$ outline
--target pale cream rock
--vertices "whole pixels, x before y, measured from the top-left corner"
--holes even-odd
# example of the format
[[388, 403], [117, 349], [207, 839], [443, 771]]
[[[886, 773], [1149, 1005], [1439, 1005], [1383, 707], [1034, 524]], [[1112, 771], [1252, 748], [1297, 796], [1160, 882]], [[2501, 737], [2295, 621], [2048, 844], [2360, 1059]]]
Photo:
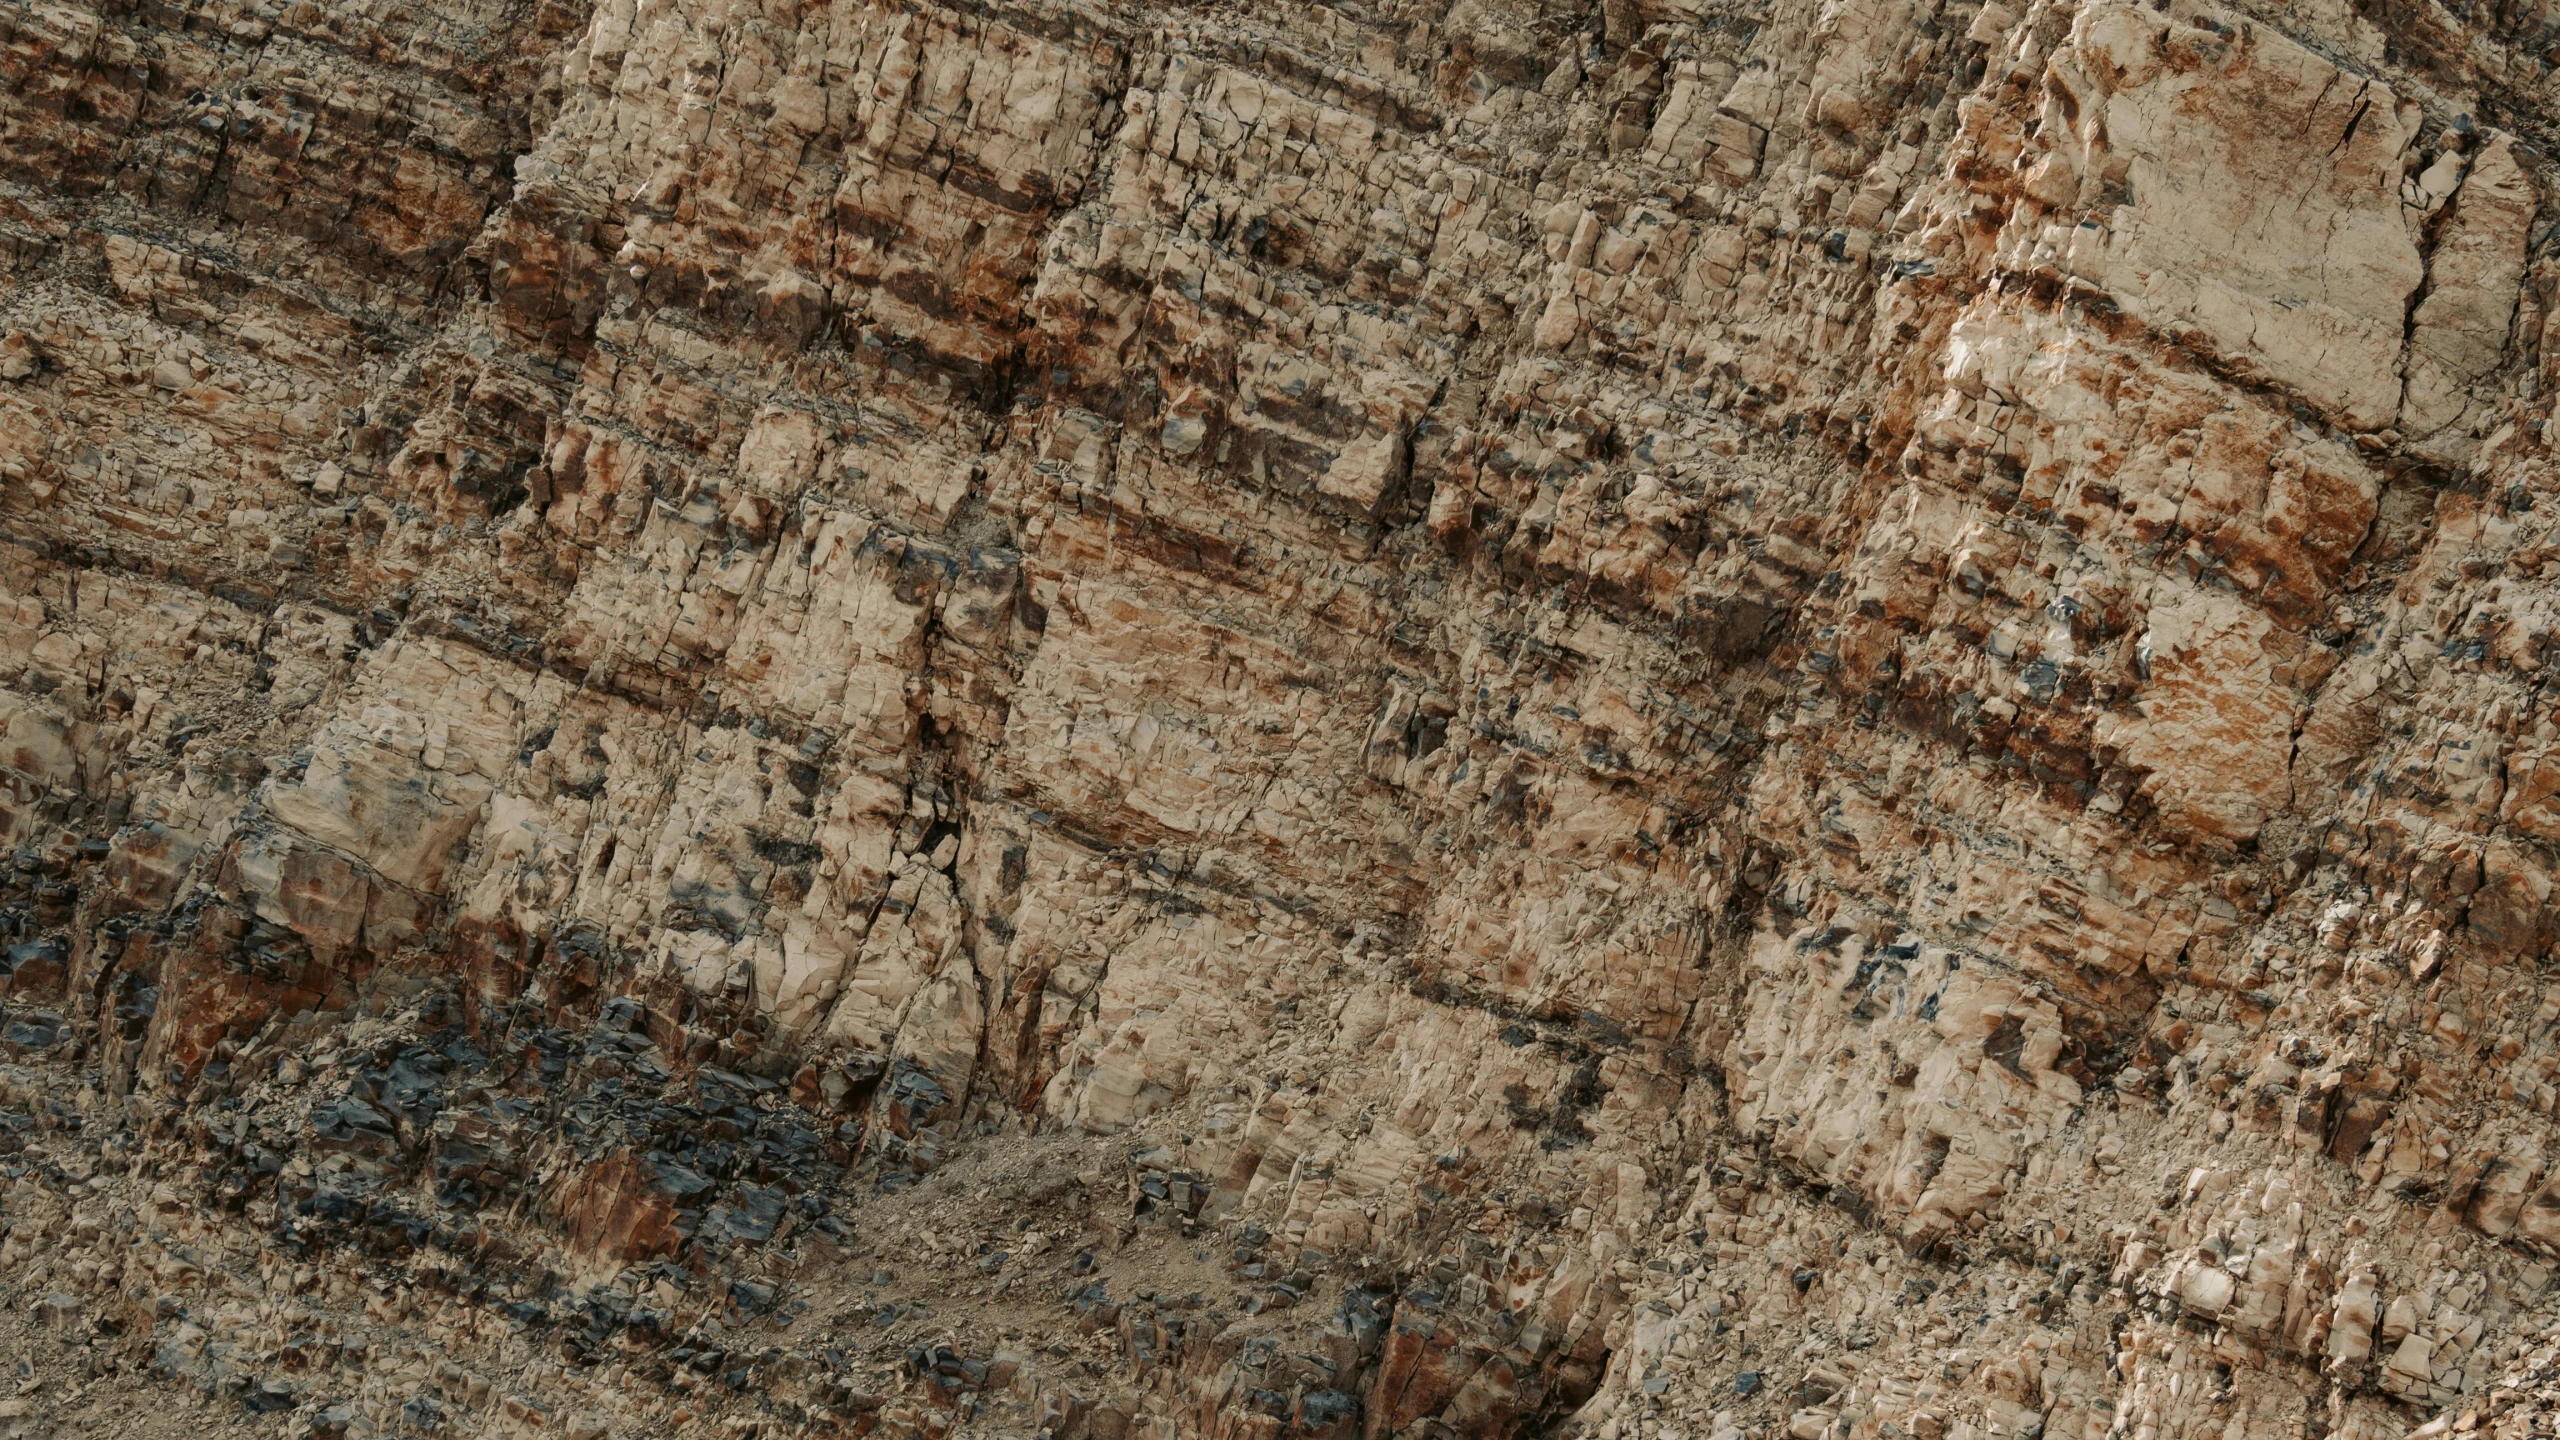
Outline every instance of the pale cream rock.
[[2145, 787], [2165, 813], [2192, 830], [2236, 841], [2247, 839], [2291, 805], [2290, 758], [2294, 701], [2271, 677], [2267, 654], [2272, 627], [2264, 617], [2224, 596], [2163, 582], [2155, 593], [2139, 647], [2150, 675], [2140, 691], [2141, 724], [2122, 733], [2126, 759], [2150, 771]]
[[2341, 72], [2264, 26], [2227, 37], [2130, 6], [2108, 3], [2083, 9], [2046, 83], [2074, 119], [2052, 138], [2082, 173], [2120, 172], [2131, 200], [2098, 209], [2072, 241], [2072, 267], [2153, 328], [2297, 392], [2353, 429], [2381, 429], [2400, 409], [2400, 340], [2407, 299], [2426, 275], [2417, 246], [2400, 210], [2400, 166], [2413, 118], [2386, 85]]
[[2468, 388], [2496, 369], [2506, 349], [2525, 262], [2525, 247], [2536, 208], [2535, 190], [2515, 159], [2512, 137], [2495, 133], [2482, 142], [2452, 194], [2452, 205], [2427, 256], [2427, 292], [2411, 318], [2407, 394], [2399, 424], [2416, 442], [2450, 459], [2467, 459], [2473, 449], [2466, 419], [2477, 409]]

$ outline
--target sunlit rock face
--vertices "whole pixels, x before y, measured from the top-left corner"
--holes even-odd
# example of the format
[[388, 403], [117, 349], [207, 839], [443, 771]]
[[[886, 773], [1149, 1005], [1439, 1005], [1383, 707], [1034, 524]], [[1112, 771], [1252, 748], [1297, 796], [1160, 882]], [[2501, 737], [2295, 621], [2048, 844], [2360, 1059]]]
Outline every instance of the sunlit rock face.
[[290, 1436], [978, 1435], [1066, 1440], [2341, 1440], [2548, 1435], [2559, 1381], [2559, 724], [2540, 678], [2560, 610], [2560, 485], [2547, 440], [2558, 19], [2540, 7], [2289, 0], [1415, 0], [1229, 8], [988, 0], [0, 6], [0, 1335], [25, 1357], [0, 1436], [112, 1434], [162, 1421]]

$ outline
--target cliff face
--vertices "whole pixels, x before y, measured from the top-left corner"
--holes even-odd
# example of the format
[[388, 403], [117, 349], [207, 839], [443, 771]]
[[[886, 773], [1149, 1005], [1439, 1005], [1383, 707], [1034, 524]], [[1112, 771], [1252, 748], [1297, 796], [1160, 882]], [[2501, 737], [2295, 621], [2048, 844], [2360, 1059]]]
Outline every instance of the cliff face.
[[2559, 1228], [2559, 727], [2541, 675], [2560, 614], [2545, 236], [2560, 22], [2545, 6], [2080, 0], [1398, 0], [1329, 6], [705, 0], [0, 5], [0, 836], [17, 856], [0, 883], [0, 1280], [25, 1359], [0, 1432], [110, 1433], [177, 1405], [253, 1433], [1451, 1437], [1565, 1432], [1632, 1440], [2398, 1440], [2412, 1429], [2549, 1433]]

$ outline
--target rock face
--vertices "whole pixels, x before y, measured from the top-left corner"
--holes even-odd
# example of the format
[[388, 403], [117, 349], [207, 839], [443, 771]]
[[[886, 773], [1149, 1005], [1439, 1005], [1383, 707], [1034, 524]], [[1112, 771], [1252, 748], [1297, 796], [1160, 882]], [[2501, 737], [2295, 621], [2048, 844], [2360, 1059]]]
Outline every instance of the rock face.
[[1264, 8], [1002, 0], [133, 5], [0, 3], [0, 832], [0, 1292], [22, 1369], [0, 1435], [114, 1434], [184, 1407], [214, 1433], [1450, 1440], [2341, 1440], [2550, 1435], [2560, 1410], [2559, 715], [2542, 676], [2560, 621], [2560, 473], [2551, 450], [2560, 23], [2547, 6], [2275, 0], [1403, 0]]

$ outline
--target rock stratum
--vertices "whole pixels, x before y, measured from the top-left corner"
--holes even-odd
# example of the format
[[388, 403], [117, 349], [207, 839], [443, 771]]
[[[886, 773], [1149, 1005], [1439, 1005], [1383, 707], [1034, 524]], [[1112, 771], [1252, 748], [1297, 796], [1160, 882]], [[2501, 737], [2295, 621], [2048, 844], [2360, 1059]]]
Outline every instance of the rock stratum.
[[1057, 1440], [2382, 1440], [2550, 1436], [2560, 1411], [2560, 718], [2544, 674], [2560, 624], [2558, 9], [2521, 0], [1603, 0], [1208, 6], [1165, 0], [8, 0], [0, 5], [0, 707], [0, 1434], [1011, 1437]]

